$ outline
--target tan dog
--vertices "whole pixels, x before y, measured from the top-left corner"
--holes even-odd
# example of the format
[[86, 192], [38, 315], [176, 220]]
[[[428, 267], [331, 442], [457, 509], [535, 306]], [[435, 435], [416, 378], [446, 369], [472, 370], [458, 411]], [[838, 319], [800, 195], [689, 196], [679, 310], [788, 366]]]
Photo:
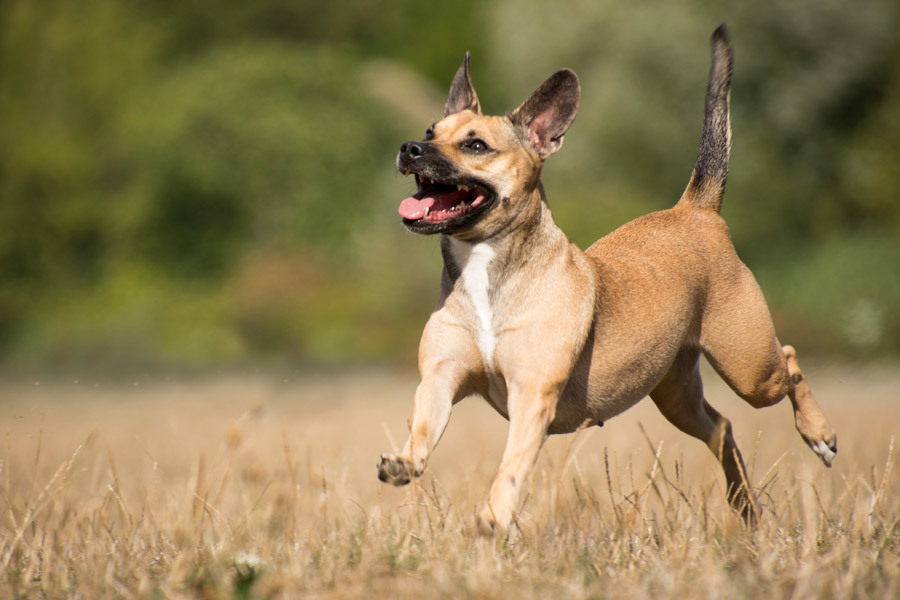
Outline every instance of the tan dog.
[[585, 425], [599, 425], [649, 395], [670, 423], [707, 444], [724, 468], [730, 503], [750, 521], [759, 513], [728, 421], [704, 400], [698, 364], [701, 352], [736, 393], [756, 408], [774, 405], [786, 395], [792, 400], [798, 432], [829, 467], [836, 452], [836, 437], [799, 368], [794, 349], [778, 343], [766, 303], [754, 277], [736, 254], [720, 212], [730, 147], [729, 102], [733, 52], [723, 25], [712, 36], [712, 63], [700, 151], [688, 187], [674, 208], [640, 217], [599, 240], [584, 252], [571, 243], [553, 221], [539, 177], [546, 158], [559, 150], [579, 105], [580, 85], [570, 69], [556, 72], [510, 115], [483, 116], [469, 74], [468, 54], [453, 80], [443, 119], [429, 128], [423, 141], [403, 143], [396, 161], [400, 172], [415, 174], [419, 191], [402, 202], [399, 211], [411, 232], [440, 235], [444, 262], [440, 299], [425, 328], [419, 351], [420, 384], [415, 395], [410, 437], [399, 455], [383, 454], [378, 469], [379, 479], [400, 486], [423, 473], [428, 457], [444, 432], [454, 403], [469, 395], [479, 394], [510, 422], [507, 446], [478, 522], [481, 532], [506, 531], [517, 510], [520, 494], [547, 434], [572, 432]]

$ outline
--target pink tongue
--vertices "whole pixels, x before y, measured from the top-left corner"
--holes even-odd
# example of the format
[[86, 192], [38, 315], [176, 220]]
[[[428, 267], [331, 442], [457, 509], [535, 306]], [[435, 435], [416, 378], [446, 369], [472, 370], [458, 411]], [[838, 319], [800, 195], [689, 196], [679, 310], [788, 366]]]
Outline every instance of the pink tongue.
[[421, 199], [412, 196], [403, 200], [400, 205], [398, 211], [403, 218], [410, 220], [418, 220], [424, 217], [427, 210], [434, 206], [435, 200], [432, 196]]

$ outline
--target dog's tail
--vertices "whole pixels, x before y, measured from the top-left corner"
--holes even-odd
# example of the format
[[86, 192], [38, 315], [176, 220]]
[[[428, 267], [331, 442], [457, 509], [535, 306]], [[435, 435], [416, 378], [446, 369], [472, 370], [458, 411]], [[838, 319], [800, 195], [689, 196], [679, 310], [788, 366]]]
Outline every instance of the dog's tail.
[[729, 112], [730, 90], [733, 67], [733, 53], [727, 29], [724, 24], [715, 30], [711, 38], [712, 54], [712, 61], [705, 103], [705, 116], [700, 148], [693, 170], [691, 178], [679, 202], [700, 208], [720, 211], [727, 177], [730, 148], [730, 125]]

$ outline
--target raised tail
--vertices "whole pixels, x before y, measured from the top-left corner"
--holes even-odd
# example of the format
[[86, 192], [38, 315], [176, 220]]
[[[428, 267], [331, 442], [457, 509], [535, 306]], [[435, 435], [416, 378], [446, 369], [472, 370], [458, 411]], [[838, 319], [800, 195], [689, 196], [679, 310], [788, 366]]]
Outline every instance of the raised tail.
[[733, 51], [727, 30], [724, 24], [716, 29], [711, 38], [712, 61], [705, 103], [705, 117], [700, 147], [690, 180], [679, 203], [720, 212], [727, 176], [730, 147], [730, 123], [729, 112], [730, 90], [733, 67]]

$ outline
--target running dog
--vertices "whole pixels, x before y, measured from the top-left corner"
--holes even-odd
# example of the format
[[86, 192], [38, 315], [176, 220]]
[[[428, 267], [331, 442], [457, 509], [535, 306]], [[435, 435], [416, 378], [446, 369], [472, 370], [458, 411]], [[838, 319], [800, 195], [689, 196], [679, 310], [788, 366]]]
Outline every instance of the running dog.
[[799, 435], [829, 467], [837, 451], [836, 435], [811, 392], [792, 347], [779, 344], [765, 300], [752, 274], [737, 256], [721, 213], [730, 147], [729, 97], [734, 54], [724, 24], [712, 36], [712, 59], [700, 149], [688, 185], [676, 206], [629, 222], [583, 251], [570, 242], [553, 220], [540, 179], [545, 160], [560, 149], [580, 103], [580, 84], [574, 72], [566, 69], [554, 73], [519, 108], [504, 116], [484, 116], [471, 79], [467, 54], [452, 83], [442, 119], [427, 129], [424, 140], [402, 143], [396, 162], [400, 173], [415, 176], [419, 191], [401, 202], [399, 212], [407, 229], [418, 234], [440, 234], [443, 266], [439, 300], [423, 331], [418, 358], [421, 382], [415, 394], [409, 438], [399, 455], [383, 454], [377, 468], [380, 480], [400, 486], [421, 475], [449, 420], [452, 406], [467, 395], [480, 395], [510, 423], [506, 450], [477, 523], [482, 534], [505, 533], [514, 519], [522, 490], [547, 435], [571, 432], [606, 421], [649, 395], [664, 416], [680, 430], [703, 441], [717, 457], [726, 475], [728, 501], [751, 523], [759, 513], [730, 424], [704, 398], [698, 363], [701, 354], [740, 397], [759, 409], [790, 397]]

